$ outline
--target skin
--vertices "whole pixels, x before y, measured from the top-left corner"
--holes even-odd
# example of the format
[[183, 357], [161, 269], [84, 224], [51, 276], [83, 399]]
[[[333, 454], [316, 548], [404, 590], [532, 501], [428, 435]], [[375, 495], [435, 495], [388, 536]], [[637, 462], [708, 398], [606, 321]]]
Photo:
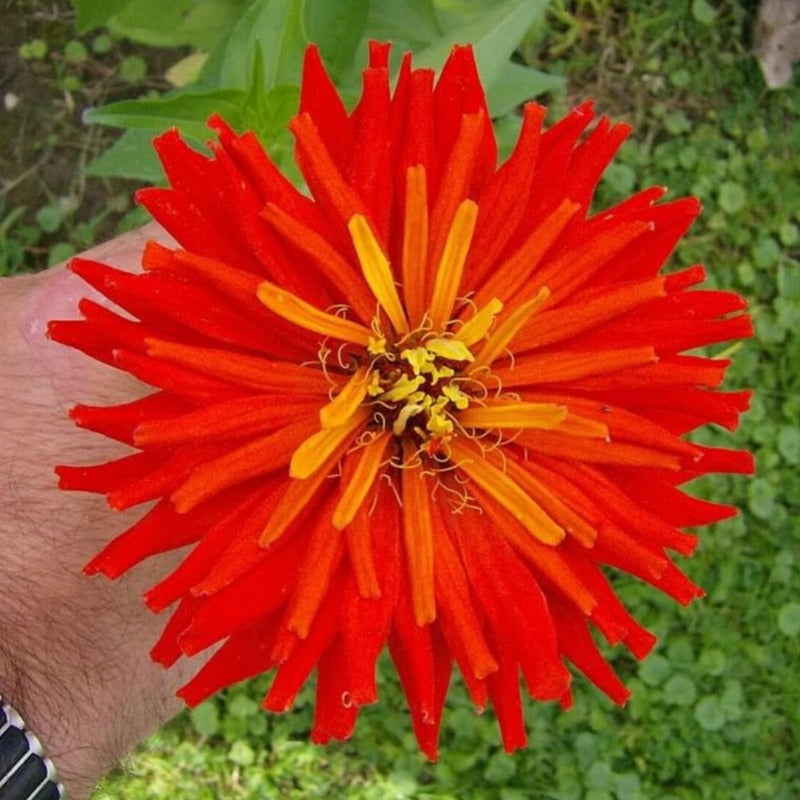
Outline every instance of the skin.
[[[128, 376], [44, 337], [48, 320], [77, 318], [77, 301], [85, 296], [102, 299], [62, 265], [38, 274], [0, 280], [0, 439], [4, 450], [0, 463], [0, 692], [20, 712], [58, 769], [59, 776], [73, 800], [85, 799], [102, 776], [140, 740], [175, 714], [181, 706], [174, 693], [198, 666], [187, 660], [168, 671], [152, 663], [147, 655], [166, 621], [144, 609], [141, 593], [176, 563], [175, 554], [151, 559], [113, 584], [103, 577], [86, 578], [80, 570], [105, 543], [141, 516], [141, 509], [114, 514], [99, 495], [58, 491], [53, 469], [56, 464], [92, 464], [119, 457], [128, 450], [123, 445], [75, 427], [66, 414], [75, 403], [115, 404], [144, 394], [140, 385]], [[169, 244], [168, 236], [153, 224], [81, 254], [127, 270], [138, 270], [143, 244], [152, 237]]]

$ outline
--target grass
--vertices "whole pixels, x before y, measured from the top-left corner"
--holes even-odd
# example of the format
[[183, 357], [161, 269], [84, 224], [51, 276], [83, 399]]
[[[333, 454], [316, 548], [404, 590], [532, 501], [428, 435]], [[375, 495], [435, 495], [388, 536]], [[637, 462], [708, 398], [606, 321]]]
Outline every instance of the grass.
[[[395, 678], [383, 669], [381, 709], [368, 709], [352, 741], [320, 750], [308, 744], [310, 693], [305, 690], [294, 713], [275, 719], [257, 710], [264, 680], [234, 688], [191, 713], [185, 712], [146, 743], [98, 790], [94, 800], [144, 800], [196, 798], [496, 798], [500, 800], [673, 800], [763, 798], [786, 800], [800, 796], [800, 698], [795, 669], [800, 660], [800, 468], [800, 84], [768, 93], [748, 48], [755, 3], [652, 0], [554, 2], [546, 26], [530, 33], [520, 53], [523, 60], [566, 75], [567, 93], [550, 99], [556, 114], [583, 97], [594, 97], [599, 110], [634, 123], [635, 132], [601, 186], [598, 207], [653, 182], [671, 187], [671, 197], [694, 193], [706, 210], [674, 257], [673, 265], [705, 262], [712, 285], [736, 289], [750, 298], [758, 337], [739, 348], [728, 386], [756, 388], [756, 402], [735, 436], [736, 446], [752, 448], [758, 460], [757, 478], [714, 477], [698, 485], [698, 491], [743, 509], [738, 519], [704, 530], [699, 554], [684, 566], [709, 597], [684, 610], [632, 581], [620, 581], [622, 594], [634, 613], [661, 638], [656, 653], [640, 666], [620, 653], [615, 663], [634, 693], [627, 709], [617, 709], [578, 679], [575, 708], [565, 715], [548, 706], [528, 704], [530, 747], [509, 759], [501, 753], [492, 717], [475, 717], [460, 686], [447, 704], [441, 761], [433, 766], [417, 756]], [[81, 154], [65, 145], [98, 134], [76, 126], [76, 116], [63, 110], [53, 118], [52, 143], [23, 153], [15, 163], [21, 175], [49, 148], [62, 159], [65, 183], [28, 176], [4, 196], [0, 210], [0, 246], [22, 251], [6, 272], [45, 264], [60, 241], [77, 248], [110, 231], [125, 214], [126, 185], [80, 182]], [[81, 82], [72, 99], [98, 92], [96, 68], [68, 61], [65, 44], [75, 39], [66, 17], [46, 58], [36, 62], [57, 110], [64, 94], [63, 78], [79, 70]], [[129, 53], [116, 41], [107, 54], [93, 53], [89, 58], [116, 70]], [[64, 197], [76, 199], [54, 232], [43, 211]], [[119, 210], [97, 222], [97, 200], [120, 197]], [[162, 53], [142, 51], [151, 77], [165, 64]], [[706, 441], [731, 443], [730, 436], [709, 430]], [[132, 87], [140, 92], [158, 78], [144, 77]], [[108, 91], [128, 92], [114, 77]], [[26, 197], [18, 195], [27, 181], [35, 181]], [[33, 243], [29, 228], [40, 230]]]

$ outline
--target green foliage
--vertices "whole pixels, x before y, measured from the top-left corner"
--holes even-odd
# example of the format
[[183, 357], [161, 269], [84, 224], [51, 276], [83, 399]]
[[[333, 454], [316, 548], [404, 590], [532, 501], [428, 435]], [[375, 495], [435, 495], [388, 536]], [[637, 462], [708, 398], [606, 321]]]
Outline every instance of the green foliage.
[[[318, 43], [325, 61], [347, 97], [357, 95], [359, 71], [369, 39], [392, 40], [396, 59], [405, 48], [415, 52], [416, 64], [440, 67], [454, 43], [473, 42], [493, 115], [506, 116], [527, 99], [563, 88], [563, 79], [509, 59], [527, 31], [546, 11], [548, 0], [506, 0], [502, 3], [480, 2], [458, 4], [420, 0], [407, 4], [357, 0], [252, 0], [248, 3], [225, 0], [165, 4], [159, 0], [130, 0], [101, 19], [116, 34], [163, 45], [190, 44], [208, 49], [208, 56], [196, 83], [162, 97], [127, 100], [90, 111], [89, 121], [125, 128], [124, 137], [88, 167], [92, 175], [121, 176], [151, 181], [157, 173], [149, 141], [137, 132], [145, 129], [153, 135], [173, 124], [198, 147], [207, 137], [205, 122], [210, 110], [220, 111], [235, 128], [254, 128], [284, 169], [292, 171], [291, 148], [285, 133], [286, 124], [297, 106], [287, 100], [296, 98], [304, 48], [311, 41]], [[195, 35], [198, 26], [186, 27], [202, 13], [216, 33], [212, 44]], [[120, 77], [135, 83], [143, 75], [133, 75], [123, 62]], [[252, 110], [263, 109], [267, 114], [266, 124], [263, 115]], [[509, 138], [516, 129], [511, 119]], [[75, 0], [80, 19], [81, 0]], [[99, 16], [87, 16], [98, 24]]]
[[308, 40], [318, 45], [323, 59], [332, 76], [339, 79], [355, 68], [355, 55], [359, 42], [363, 39], [371, 4], [358, 0], [341, 0], [337, 3], [325, 2], [305, 2], [303, 23]]

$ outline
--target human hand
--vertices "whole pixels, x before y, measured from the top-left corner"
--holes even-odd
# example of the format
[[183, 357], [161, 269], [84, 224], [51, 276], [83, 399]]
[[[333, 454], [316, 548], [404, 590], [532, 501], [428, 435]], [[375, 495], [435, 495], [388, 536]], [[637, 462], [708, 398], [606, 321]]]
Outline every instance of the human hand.
[[[0, 692], [25, 717], [28, 727], [39, 737], [73, 800], [81, 800], [124, 753], [181, 708], [175, 692], [196, 667], [186, 660], [168, 672], [150, 661], [147, 654], [165, 621], [145, 611], [140, 595], [175, 558], [169, 555], [154, 558], [113, 586], [102, 578], [87, 579], [80, 571], [111, 537], [128, 527], [141, 510], [120, 513], [115, 526], [102, 496], [59, 492], [53, 468], [56, 463], [93, 464], [121, 456], [125, 446], [76, 428], [66, 414], [77, 401], [105, 406], [131, 399], [143, 391], [130, 376], [45, 339], [47, 320], [75, 318], [78, 298], [93, 295], [84, 282], [60, 265], [42, 273], [0, 280], [0, 436], [5, 452], [0, 462], [0, 583], [3, 610], [0, 614]], [[133, 271], [139, 270], [140, 254], [148, 238], [167, 243], [170, 238], [153, 223], [82, 254]]]

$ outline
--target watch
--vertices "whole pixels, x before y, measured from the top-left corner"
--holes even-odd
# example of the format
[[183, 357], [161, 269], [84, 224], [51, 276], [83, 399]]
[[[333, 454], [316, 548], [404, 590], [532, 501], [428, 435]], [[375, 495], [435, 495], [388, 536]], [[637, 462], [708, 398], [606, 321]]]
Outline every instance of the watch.
[[0, 696], [0, 800], [62, 800], [66, 797], [63, 785], [57, 780], [55, 767], [50, 759], [45, 757], [40, 743], [36, 736], [25, 728], [25, 724], [21, 716]]

